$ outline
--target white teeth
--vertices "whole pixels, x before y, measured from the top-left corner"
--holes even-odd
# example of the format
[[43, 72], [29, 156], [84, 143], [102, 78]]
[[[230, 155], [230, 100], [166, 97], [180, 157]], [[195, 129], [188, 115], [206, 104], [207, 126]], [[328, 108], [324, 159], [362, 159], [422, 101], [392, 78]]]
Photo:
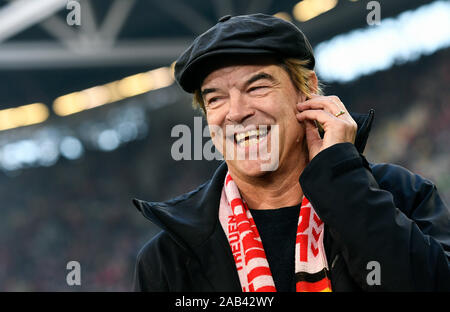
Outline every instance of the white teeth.
[[259, 129], [251, 130], [246, 132], [240, 133], [235, 134], [236, 140], [238, 144], [241, 144], [246, 142], [245, 138], [248, 138], [249, 143], [256, 143], [261, 140], [264, 136], [266, 136], [268, 131], [266, 127], [263, 128], [265, 129]]
[[238, 133], [240, 134], [236, 134], [236, 140], [239, 141], [245, 138], [246, 134], [247, 133]]
[[252, 130], [248, 132], [247, 132], [249, 137], [256, 136], [258, 135], [258, 131], [256, 130]]

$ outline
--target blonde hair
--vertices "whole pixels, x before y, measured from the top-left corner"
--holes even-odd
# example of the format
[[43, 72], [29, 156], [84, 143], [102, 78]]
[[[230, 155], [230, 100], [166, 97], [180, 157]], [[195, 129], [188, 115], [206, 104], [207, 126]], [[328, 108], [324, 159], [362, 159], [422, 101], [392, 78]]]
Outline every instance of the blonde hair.
[[[318, 82], [317, 86], [314, 85], [314, 81], [310, 79], [311, 75], [315, 72], [305, 66], [309, 63], [309, 60], [303, 60], [292, 58], [286, 58], [281, 61], [278, 65], [282, 67], [289, 75], [296, 89], [300, 91], [305, 94], [307, 98], [311, 97], [311, 94], [316, 94], [323, 95], [322, 87], [322, 83]], [[201, 109], [204, 114], [206, 114], [206, 111], [202, 95], [201, 96], [201, 91], [199, 88], [194, 91], [192, 104], [195, 109]]]

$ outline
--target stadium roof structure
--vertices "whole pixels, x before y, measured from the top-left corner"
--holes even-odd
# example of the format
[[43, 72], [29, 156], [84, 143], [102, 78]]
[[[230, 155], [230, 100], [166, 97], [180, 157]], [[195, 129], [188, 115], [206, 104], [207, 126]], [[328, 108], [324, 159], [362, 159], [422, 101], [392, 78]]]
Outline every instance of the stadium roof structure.
[[[41, 102], [50, 105], [56, 97], [72, 92], [162, 66], [169, 66], [187, 46], [195, 36], [209, 28], [222, 16], [229, 14], [235, 15], [260, 12], [270, 14], [281, 14], [289, 18], [307, 34], [313, 46], [336, 35], [367, 25], [366, 18], [368, 12], [367, 1], [350, 0], [330, 1], [335, 7], [317, 17], [301, 22], [293, 16], [293, 9], [298, 2], [294, 0], [251, 0], [247, 1], [201, 0], [78, 0], [81, 11], [81, 25], [69, 26], [66, 20], [69, 13], [68, 4], [75, 1], [61, 0], [0, 0], [0, 109], [20, 106], [28, 103]], [[383, 19], [432, 1], [416, 0], [379, 0]]]

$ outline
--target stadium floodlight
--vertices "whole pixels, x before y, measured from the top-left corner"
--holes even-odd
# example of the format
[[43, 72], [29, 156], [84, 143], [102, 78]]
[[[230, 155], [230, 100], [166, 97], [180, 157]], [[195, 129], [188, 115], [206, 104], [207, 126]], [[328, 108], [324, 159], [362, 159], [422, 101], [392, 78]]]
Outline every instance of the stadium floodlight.
[[316, 71], [321, 79], [327, 82], [349, 82], [365, 75], [381, 70], [388, 69], [394, 65], [416, 60], [422, 55], [429, 55], [436, 51], [450, 46], [450, 1], [436, 1], [430, 4], [424, 5], [414, 10], [404, 12], [397, 17], [382, 20], [380, 25], [359, 29], [346, 34], [342, 34], [315, 46], [315, 53], [317, 61]]
[[304, 0], [299, 2], [294, 6], [293, 10], [293, 14], [296, 19], [302, 22], [305, 22], [318, 16], [332, 9], [337, 6], [338, 0]]
[[34, 103], [17, 107], [0, 110], [0, 131], [14, 128], [18, 127], [31, 125], [40, 123], [45, 121], [49, 116], [49, 111], [46, 105], [42, 103]]
[[112, 103], [128, 98], [149, 92], [150, 91], [170, 86], [174, 81], [173, 73], [170, 67], [162, 67], [156, 69], [126, 77], [120, 80], [111, 82], [104, 85], [91, 87], [91, 88], [67, 94], [56, 98], [53, 104], [53, 109], [56, 114], [60, 116], [66, 116], [99, 106]]

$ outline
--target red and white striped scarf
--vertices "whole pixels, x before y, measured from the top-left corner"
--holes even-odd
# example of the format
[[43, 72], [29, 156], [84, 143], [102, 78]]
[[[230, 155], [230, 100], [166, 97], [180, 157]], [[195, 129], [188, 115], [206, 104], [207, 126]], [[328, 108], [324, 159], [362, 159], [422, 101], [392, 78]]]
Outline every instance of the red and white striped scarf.
[[[228, 172], [222, 191], [219, 210], [219, 220], [228, 239], [235, 262], [243, 292], [267, 292], [276, 291], [275, 286], [263, 246], [259, 233], [246, 203], [242, 200], [237, 186]], [[307, 199], [303, 197], [300, 212], [297, 231], [295, 251], [295, 272], [296, 292], [303, 292], [331, 291], [331, 284], [327, 274], [328, 266], [323, 243], [324, 225]]]

